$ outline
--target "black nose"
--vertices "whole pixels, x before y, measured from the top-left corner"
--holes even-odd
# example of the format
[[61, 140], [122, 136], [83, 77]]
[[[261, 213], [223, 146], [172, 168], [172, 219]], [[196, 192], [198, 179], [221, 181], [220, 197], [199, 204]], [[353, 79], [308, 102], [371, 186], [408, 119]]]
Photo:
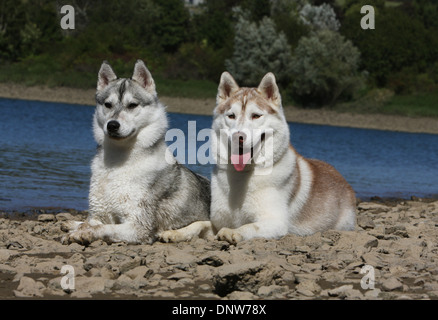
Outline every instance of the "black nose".
[[117, 132], [120, 127], [120, 123], [118, 121], [112, 120], [110, 121], [109, 121], [107, 125], [107, 129], [108, 131], [113, 133]]

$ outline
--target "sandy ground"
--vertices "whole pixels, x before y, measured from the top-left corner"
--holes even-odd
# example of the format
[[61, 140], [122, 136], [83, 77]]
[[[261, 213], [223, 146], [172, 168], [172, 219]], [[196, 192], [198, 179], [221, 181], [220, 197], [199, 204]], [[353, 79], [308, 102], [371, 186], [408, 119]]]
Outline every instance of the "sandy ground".
[[[342, 113], [329, 110], [306, 110], [300, 109], [290, 106], [284, 106], [285, 114], [288, 121], [292, 122], [339, 126], [375, 129], [438, 134], [438, 119], [428, 118], [412, 118], [400, 116], [388, 115], [364, 114]], [[14, 84], [0, 83], [0, 97], [18, 99], [36, 100], [79, 104], [95, 106], [94, 98], [95, 94], [95, 90], [86, 90], [67, 88], [30, 87]], [[163, 97], [159, 99], [166, 105], [169, 112], [188, 113], [206, 115], [211, 115], [215, 104], [215, 97], [208, 99], [198, 99]]]
[[[328, 231], [305, 237], [289, 235], [277, 240], [255, 239], [232, 245], [222, 241], [198, 239], [178, 244], [129, 245], [122, 243], [109, 245], [99, 240], [86, 247], [76, 244], [62, 245], [60, 240], [63, 235], [60, 226], [64, 220], [84, 220], [86, 212], [43, 213], [23, 219], [21, 215], [9, 216], [0, 213], [0, 291], [0, 299], [21, 298], [65, 299], [79, 298], [86, 299], [326, 299], [438, 299], [438, 201], [433, 202], [421, 200], [414, 201], [399, 201], [391, 203], [361, 202], [357, 206], [358, 217], [357, 230], [348, 232]], [[72, 283], [65, 280], [74, 274], [74, 289], [67, 287]], [[66, 265], [71, 266], [68, 272], [62, 270]], [[374, 276], [374, 289], [370, 285]], [[365, 287], [361, 287], [361, 278]]]

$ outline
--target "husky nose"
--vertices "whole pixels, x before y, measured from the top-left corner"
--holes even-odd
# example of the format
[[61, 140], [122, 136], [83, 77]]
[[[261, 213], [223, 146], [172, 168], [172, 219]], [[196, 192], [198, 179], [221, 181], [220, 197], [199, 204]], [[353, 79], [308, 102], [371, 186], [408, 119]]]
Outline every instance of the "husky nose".
[[243, 144], [246, 140], [247, 139], [247, 135], [243, 132], [237, 132], [233, 134], [233, 141], [238, 142], [240, 146], [243, 145]]
[[113, 133], [117, 132], [120, 127], [120, 123], [118, 121], [112, 120], [110, 121], [109, 121], [107, 125], [107, 129], [108, 131]]

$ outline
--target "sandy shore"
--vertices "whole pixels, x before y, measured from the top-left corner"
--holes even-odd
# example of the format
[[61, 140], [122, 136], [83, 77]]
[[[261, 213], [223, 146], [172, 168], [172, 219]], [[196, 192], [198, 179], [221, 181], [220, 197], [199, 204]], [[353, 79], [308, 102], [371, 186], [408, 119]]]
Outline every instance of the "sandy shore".
[[[413, 118], [391, 115], [367, 114], [340, 113], [329, 110], [306, 110], [300, 109], [290, 106], [285, 106], [284, 110], [288, 121], [293, 122], [326, 125], [397, 131], [438, 134], [438, 119], [428, 118]], [[95, 90], [85, 90], [61, 87], [59, 88], [37, 87], [28, 87], [21, 85], [14, 84], [0, 83], [0, 97], [18, 99], [37, 100], [44, 101], [70, 103], [95, 106], [94, 100]], [[188, 113], [206, 115], [211, 115], [215, 104], [214, 96], [210, 99], [199, 99], [164, 97], [160, 97], [161, 101], [166, 104], [169, 112]]]
[[[60, 227], [64, 220], [85, 220], [86, 212], [45, 213], [28, 217], [12, 217], [0, 214], [0, 299], [26, 298], [63, 299], [81, 298], [88, 299], [339, 299], [438, 299], [438, 202], [412, 201], [399, 201], [391, 203], [360, 202], [357, 207], [358, 219], [356, 230], [348, 232], [328, 231], [305, 237], [289, 235], [277, 240], [254, 239], [231, 245], [226, 242], [214, 240], [194, 239], [190, 242], [175, 244], [156, 243], [148, 245], [107, 244], [99, 240], [86, 247], [76, 244], [62, 245], [60, 239], [64, 235]], [[74, 273], [74, 289], [62, 286], [64, 273], [60, 273], [67, 264]], [[373, 276], [366, 265], [371, 266], [374, 273], [374, 287], [361, 287], [361, 280], [365, 275], [364, 284], [370, 286], [369, 278]]]

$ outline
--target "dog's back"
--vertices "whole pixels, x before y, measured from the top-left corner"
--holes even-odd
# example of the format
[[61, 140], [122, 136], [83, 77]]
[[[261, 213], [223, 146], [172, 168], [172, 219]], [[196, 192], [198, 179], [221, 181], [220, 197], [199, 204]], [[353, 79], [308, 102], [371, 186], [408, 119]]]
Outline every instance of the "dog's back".
[[151, 219], [150, 215], [153, 213], [154, 224], [153, 229], [155, 235], [165, 230], [172, 229], [177, 229], [186, 226], [194, 221], [205, 220], [209, 220], [210, 204], [210, 181], [204, 177], [198, 175], [179, 163], [177, 163], [170, 168], [154, 182], [154, 191], [153, 197], [149, 197], [143, 201], [145, 207], [143, 211], [143, 217], [139, 217], [139, 224]]
[[298, 154], [292, 147], [291, 150], [296, 153], [296, 162], [294, 170], [294, 181], [292, 189], [290, 193], [289, 206], [292, 220], [290, 226], [290, 232], [302, 235], [306, 235], [329, 229], [346, 230], [353, 230], [355, 226], [356, 203], [355, 194], [352, 188], [339, 172], [332, 166], [325, 162], [314, 159], [307, 159]]

